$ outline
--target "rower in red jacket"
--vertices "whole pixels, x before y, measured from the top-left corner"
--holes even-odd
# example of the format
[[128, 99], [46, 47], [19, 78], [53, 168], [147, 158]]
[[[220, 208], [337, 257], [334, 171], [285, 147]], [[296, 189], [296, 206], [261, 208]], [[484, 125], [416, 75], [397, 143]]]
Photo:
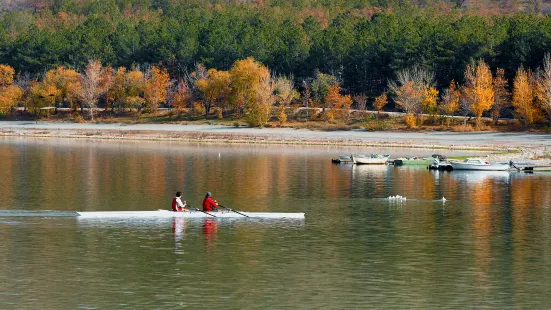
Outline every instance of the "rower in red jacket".
[[181, 193], [182, 192], [178, 191], [175, 198], [173, 198], [172, 205], [172, 211], [178, 212], [187, 211], [189, 211], [184, 207], [186, 207], [186, 203], [185, 200], [182, 204], [181, 197]]
[[207, 192], [202, 204], [203, 206], [203, 211], [208, 211], [212, 212], [213, 211], [217, 211], [216, 207], [218, 206], [217, 202], [214, 200], [212, 198], [211, 192]]

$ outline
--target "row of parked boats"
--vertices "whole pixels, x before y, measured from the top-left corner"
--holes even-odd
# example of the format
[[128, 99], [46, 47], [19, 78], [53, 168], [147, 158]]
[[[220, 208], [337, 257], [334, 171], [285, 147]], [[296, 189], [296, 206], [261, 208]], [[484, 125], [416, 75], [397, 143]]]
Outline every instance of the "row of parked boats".
[[449, 162], [445, 156], [435, 154], [431, 157], [420, 158], [416, 157], [408, 158], [403, 158], [390, 159], [390, 155], [386, 154], [373, 154], [369, 155], [341, 155], [336, 159], [331, 160], [335, 163], [366, 164], [377, 165], [389, 164], [400, 165], [419, 165], [426, 166], [431, 169], [448, 170], [472, 170], [495, 171], [504, 171], [518, 169], [512, 161], [508, 162], [491, 162], [482, 158], [467, 158], [463, 160], [449, 160]]

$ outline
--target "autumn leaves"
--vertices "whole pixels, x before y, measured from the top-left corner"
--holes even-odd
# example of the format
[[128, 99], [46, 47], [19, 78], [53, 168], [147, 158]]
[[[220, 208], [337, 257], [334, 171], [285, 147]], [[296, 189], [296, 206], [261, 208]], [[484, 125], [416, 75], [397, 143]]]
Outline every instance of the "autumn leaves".
[[422, 114], [435, 115], [438, 111], [443, 115], [447, 116], [446, 123], [450, 126], [451, 116], [461, 111], [464, 116], [473, 115], [476, 120], [476, 128], [480, 126], [483, 115], [489, 112], [496, 125], [504, 108], [512, 106], [514, 115], [521, 121], [524, 127], [544, 120], [542, 112], [546, 112], [551, 118], [551, 57], [546, 55], [543, 66], [534, 73], [530, 70], [526, 70], [521, 66], [518, 70], [514, 79], [512, 93], [507, 88], [508, 84], [503, 69], [497, 68], [494, 75], [484, 60], [478, 60], [467, 65], [464, 76], [464, 83], [462, 87], [452, 80], [448, 88], [443, 89], [440, 95], [439, 106], [437, 102], [439, 93], [435, 88], [433, 75], [429, 72], [418, 67], [402, 70], [397, 73], [397, 79], [389, 82], [389, 88], [394, 97], [396, 105], [406, 112], [405, 121], [409, 127], [415, 127], [423, 123]]

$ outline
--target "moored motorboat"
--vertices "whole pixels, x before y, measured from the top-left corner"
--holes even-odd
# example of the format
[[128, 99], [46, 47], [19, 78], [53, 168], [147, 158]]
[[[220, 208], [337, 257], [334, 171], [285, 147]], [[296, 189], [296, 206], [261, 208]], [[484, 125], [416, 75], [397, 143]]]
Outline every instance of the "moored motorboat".
[[384, 154], [386, 155], [374, 154], [369, 155], [371, 156], [362, 155], [356, 156], [352, 156], [352, 160], [354, 164], [386, 164], [390, 156], [391, 155]]
[[493, 163], [483, 159], [479, 158], [467, 158], [462, 161], [450, 161], [450, 165], [452, 166], [453, 170], [470, 170], [491, 171], [504, 171], [512, 169], [509, 163]]
[[273, 219], [304, 219], [304, 213], [283, 213], [261, 212], [240, 212], [229, 211], [207, 212], [199, 211], [181, 212], [177, 212], [165, 210], [159, 210], [155, 211], [99, 211], [83, 212], [77, 211], [79, 219], [108, 218], [172, 218], [176, 217], [189, 218], [239, 218]]

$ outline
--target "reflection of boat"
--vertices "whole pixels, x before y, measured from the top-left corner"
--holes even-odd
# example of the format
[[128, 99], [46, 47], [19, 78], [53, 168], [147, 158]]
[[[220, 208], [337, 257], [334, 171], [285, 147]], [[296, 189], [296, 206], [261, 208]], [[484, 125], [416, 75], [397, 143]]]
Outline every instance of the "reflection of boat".
[[352, 156], [352, 161], [356, 164], [386, 164], [390, 155], [371, 154], [370, 156], [362, 155], [356, 156]]
[[510, 182], [511, 174], [513, 172], [507, 171], [487, 171], [483, 173], [476, 171], [458, 170], [448, 175], [452, 178], [457, 181], [463, 181], [469, 184], [473, 184], [485, 182], [487, 181], [504, 183], [506, 184]]
[[468, 158], [462, 161], [450, 161], [450, 165], [452, 166], [453, 170], [471, 170], [492, 171], [504, 171], [510, 169], [510, 163], [494, 163], [478, 158]]
[[208, 212], [195, 211], [187, 212], [176, 212], [165, 210], [159, 210], [155, 211], [109, 211], [101, 212], [103, 211], [91, 212], [77, 212], [80, 218], [148, 218], [171, 218], [175, 217], [190, 218], [207, 218], [211, 217], [222, 218], [252, 218], [275, 219], [304, 219], [304, 213], [281, 213], [259, 212], [239, 212], [245, 215], [243, 215], [230, 211]]

